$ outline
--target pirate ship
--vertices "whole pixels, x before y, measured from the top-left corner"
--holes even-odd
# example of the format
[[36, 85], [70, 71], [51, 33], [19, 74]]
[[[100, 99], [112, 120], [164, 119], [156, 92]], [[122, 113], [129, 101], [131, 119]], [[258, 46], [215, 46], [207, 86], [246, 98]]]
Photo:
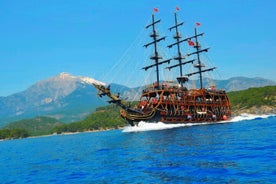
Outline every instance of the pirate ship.
[[[209, 48], [201, 48], [199, 41], [199, 39], [204, 33], [198, 33], [197, 27], [201, 24], [197, 22], [194, 31], [194, 35], [183, 39], [179, 31], [179, 27], [183, 25], [183, 22], [178, 22], [176, 11], [174, 14], [174, 25], [168, 30], [175, 32], [174, 38], [175, 42], [172, 44], [168, 45], [168, 48], [177, 48], [177, 55], [172, 59], [163, 60], [162, 56], [158, 52], [158, 43], [165, 40], [165, 36], [161, 37], [157, 34], [156, 26], [161, 21], [155, 19], [155, 14], [152, 14], [152, 20], [150, 24], [146, 26], [146, 29], [151, 29], [152, 31], [150, 35], [151, 41], [143, 46], [146, 47], [153, 46], [154, 52], [150, 58], [153, 62], [153, 64], [143, 67], [146, 72], [149, 68], [155, 68], [156, 74], [156, 81], [151, 85], [149, 85], [143, 89], [138, 104], [132, 107], [125, 101], [121, 99], [119, 94], [117, 95], [111, 92], [110, 87], [102, 84], [96, 83], [94, 85], [100, 92], [99, 97], [107, 96], [110, 98], [109, 103], [116, 104], [121, 107], [120, 113], [121, 117], [128, 121], [131, 126], [137, 125], [140, 121], [153, 122], [161, 122], [170, 124], [183, 123], [188, 123], [217, 122], [226, 120], [231, 116], [230, 103], [225, 90], [217, 90], [214, 85], [207, 88], [203, 87], [203, 73], [213, 71], [216, 67], [205, 69], [205, 65], [201, 62], [201, 53], [209, 51]], [[160, 81], [159, 76], [160, 65], [164, 65], [169, 64], [166, 68], [170, 70], [175, 68], [179, 68], [179, 75], [174, 82], [170, 82]], [[200, 88], [187, 89], [186, 84], [192, 75], [199, 75]], [[180, 44], [185, 42], [194, 48], [194, 52], [182, 55]], [[191, 73], [183, 74], [183, 65], [193, 64], [195, 71]], [[187, 60], [188, 57], [194, 55], [196, 59]], [[171, 61], [172, 60], [178, 61], [174, 65], [170, 65]]]

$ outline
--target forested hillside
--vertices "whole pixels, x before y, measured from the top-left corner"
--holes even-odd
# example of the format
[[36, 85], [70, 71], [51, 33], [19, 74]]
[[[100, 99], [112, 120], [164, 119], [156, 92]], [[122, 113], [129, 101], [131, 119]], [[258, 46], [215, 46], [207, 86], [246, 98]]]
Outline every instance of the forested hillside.
[[54, 118], [46, 117], [35, 117], [37, 118], [29, 119], [25, 119], [11, 123], [4, 127], [4, 129], [14, 130], [15, 129], [26, 130], [28, 133], [28, 135], [33, 136], [50, 134], [52, 129], [57, 126], [62, 124], [61, 122]]
[[232, 110], [233, 112], [238, 111], [239, 111], [239, 113], [243, 112], [256, 113], [276, 113], [276, 86], [265, 86], [267, 87], [254, 88], [250, 88], [246, 90], [231, 92], [228, 93], [229, 98], [231, 103]]
[[110, 106], [101, 107], [97, 108], [95, 112], [94, 112], [82, 121], [76, 122], [70, 124], [66, 124], [58, 126], [53, 129], [53, 133], [74, 132], [92, 131], [96, 130], [113, 129], [125, 126], [128, 123], [120, 117], [119, 112], [120, 108], [114, 105], [108, 105]]

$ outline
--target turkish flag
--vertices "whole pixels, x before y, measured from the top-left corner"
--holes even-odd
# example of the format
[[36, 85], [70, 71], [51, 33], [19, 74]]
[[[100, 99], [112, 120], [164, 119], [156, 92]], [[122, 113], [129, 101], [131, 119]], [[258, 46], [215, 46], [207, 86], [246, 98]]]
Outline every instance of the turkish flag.
[[193, 41], [189, 40], [188, 41], [188, 45], [191, 46], [195, 46], [195, 43]]

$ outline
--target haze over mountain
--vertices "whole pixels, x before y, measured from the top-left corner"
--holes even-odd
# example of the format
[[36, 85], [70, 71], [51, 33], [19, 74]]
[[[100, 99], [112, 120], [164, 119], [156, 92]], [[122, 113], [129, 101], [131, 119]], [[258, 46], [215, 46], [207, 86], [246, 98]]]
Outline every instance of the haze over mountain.
[[[36, 83], [24, 91], [5, 97], [0, 97], [0, 127], [5, 125], [13, 121], [40, 116], [46, 116], [53, 117], [63, 122], [67, 123], [77, 121], [82, 119], [91, 113], [97, 107], [108, 104], [105, 101], [97, 96], [97, 92], [91, 83], [101, 83], [94, 79], [86, 77], [73, 76], [67, 73], [62, 73], [53, 77]], [[274, 81], [258, 78], [235, 77], [227, 80], [211, 80], [216, 85], [218, 89], [226, 89], [226, 91], [234, 91], [246, 89], [252, 87], [258, 87], [272, 85], [276, 85]], [[123, 98], [135, 96], [136, 101], [139, 97], [139, 93], [140, 89], [136, 88], [128, 88], [128, 87], [116, 84], [111, 84], [111, 91], [115, 93], [120, 93]], [[206, 82], [210, 79], [206, 79]]]
[[[204, 79], [205, 84], [212, 83], [210, 84], [214, 83], [217, 89], [224, 89], [229, 92], [230, 91], [238, 91], [247, 89], [253, 87], [273, 86], [276, 85], [276, 82], [271, 80], [266, 79], [259, 77], [252, 78], [242, 77], [234, 77], [226, 80]], [[207, 86], [209, 85], [204, 85]]]

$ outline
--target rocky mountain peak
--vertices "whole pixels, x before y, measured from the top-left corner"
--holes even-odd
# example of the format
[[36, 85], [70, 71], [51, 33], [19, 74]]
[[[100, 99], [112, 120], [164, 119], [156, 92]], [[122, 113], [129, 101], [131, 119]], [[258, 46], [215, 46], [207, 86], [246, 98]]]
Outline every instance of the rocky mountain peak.
[[92, 87], [92, 84], [96, 83], [97, 84], [105, 85], [105, 84], [101, 82], [89, 77], [75, 76], [65, 72], [63, 72], [55, 76], [38, 82], [33, 85], [25, 91], [24, 90], [25, 95], [23, 96], [27, 96], [28, 102], [33, 101], [34, 101], [40, 105], [39, 101], [43, 103], [48, 103], [53, 102], [59, 99], [67, 96], [76, 90], [76, 89], [85, 87], [87, 85]]
[[58, 77], [63, 79], [68, 78], [76, 78], [70, 74], [66, 72], [63, 72], [59, 74]]
[[72, 75], [66, 72], [63, 72], [58, 75], [54, 77], [49, 79], [51, 82], [54, 81], [59, 81], [66, 82], [64, 81], [77, 82], [86, 83], [92, 85], [92, 84], [96, 84], [105, 85], [105, 83], [101, 82], [89, 77], [77, 76]]

